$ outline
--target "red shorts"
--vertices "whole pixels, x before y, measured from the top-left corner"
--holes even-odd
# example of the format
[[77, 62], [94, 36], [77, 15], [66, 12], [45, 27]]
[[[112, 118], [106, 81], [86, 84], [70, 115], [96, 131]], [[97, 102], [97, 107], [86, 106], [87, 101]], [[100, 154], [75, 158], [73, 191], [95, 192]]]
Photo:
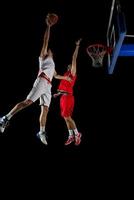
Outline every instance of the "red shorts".
[[67, 117], [71, 116], [74, 108], [74, 96], [72, 95], [62, 95], [60, 99], [60, 103], [61, 115], [63, 117]]

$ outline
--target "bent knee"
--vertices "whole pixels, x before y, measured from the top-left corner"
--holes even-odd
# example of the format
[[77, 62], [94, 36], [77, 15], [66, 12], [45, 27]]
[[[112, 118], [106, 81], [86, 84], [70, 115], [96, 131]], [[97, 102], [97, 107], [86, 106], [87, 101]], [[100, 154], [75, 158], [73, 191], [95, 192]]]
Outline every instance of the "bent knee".
[[69, 117], [63, 117], [65, 121], [71, 121], [70, 115]]
[[43, 106], [45, 105], [41, 106], [43, 111], [48, 112], [49, 110], [48, 106]]

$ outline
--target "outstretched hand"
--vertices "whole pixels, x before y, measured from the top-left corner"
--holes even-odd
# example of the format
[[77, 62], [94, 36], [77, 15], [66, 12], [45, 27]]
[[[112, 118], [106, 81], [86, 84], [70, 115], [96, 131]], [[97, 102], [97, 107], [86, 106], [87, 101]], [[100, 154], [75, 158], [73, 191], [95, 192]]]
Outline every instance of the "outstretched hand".
[[48, 26], [52, 26], [56, 24], [58, 22], [58, 18], [59, 19], [57, 14], [53, 13], [48, 13], [46, 17], [46, 22]]
[[61, 94], [57, 93], [54, 93], [56, 94], [53, 94], [54, 99], [55, 98], [59, 96]]
[[53, 25], [49, 19], [49, 17], [50, 13], [48, 13], [45, 20], [47, 25], [51, 27]]
[[81, 37], [80, 39], [76, 41], [76, 46], [79, 46], [82, 39]]

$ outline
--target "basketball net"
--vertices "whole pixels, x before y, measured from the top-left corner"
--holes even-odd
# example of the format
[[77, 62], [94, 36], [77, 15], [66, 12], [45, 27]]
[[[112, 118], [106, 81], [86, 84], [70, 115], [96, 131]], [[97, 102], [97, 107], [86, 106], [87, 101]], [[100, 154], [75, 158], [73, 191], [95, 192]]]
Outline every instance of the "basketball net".
[[92, 66], [98, 68], [98, 67], [102, 67], [103, 66], [103, 62], [104, 56], [106, 53], [109, 53], [108, 47], [104, 45], [100, 44], [92, 44], [94, 45], [89, 45], [87, 48], [87, 52], [88, 54], [92, 60]]

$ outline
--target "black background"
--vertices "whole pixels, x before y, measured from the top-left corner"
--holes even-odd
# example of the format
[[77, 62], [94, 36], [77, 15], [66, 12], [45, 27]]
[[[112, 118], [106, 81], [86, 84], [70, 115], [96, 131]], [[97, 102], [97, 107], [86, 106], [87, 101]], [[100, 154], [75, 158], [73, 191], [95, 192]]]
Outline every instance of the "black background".
[[[86, 52], [86, 48], [89, 44], [96, 43], [101, 43], [106, 44], [106, 33], [111, 2], [107, 0], [101, 0], [76, 2], [61, 0], [53, 1], [41, 1], [29, 3], [22, 1], [5, 4], [1, 5], [1, 16], [0, 20], [1, 26], [0, 38], [1, 48], [1, 52], [0, 83], [1, 87], [0, 108], [0, 115], [2, 116], [7, 113], [18, 102], [25, 99], [30, 90], [38, 72], [38, 58], [42, 45], [43, 37], [46, 26], [45, 23], [45, 17], [49, 11], [57, 13], [59, 17], [59, 22], [51, 29], [50, 47], [53, 49], [57, 72], [63, 74], [71, 60], [76, 40], [82, 38], [78, 59], [78, 79], [74, 89], [76, 101], [75, 109], [73, 115], [79, 130], [83, 134], [81, 146], [77, 147], [71, 145], [65, 148], [64, 143], [67, 136], [67, 131], [64, 120], [60, 116], [59, 103], [59, 99], [52, 99], [46, 127], [48, 135], [48, 147], [44, 146], [36, 137], [39, 127], [38, 119], [40, 112], [40, 108], [37, 102], [30, 107], [19, 113], [11, 120], [11, 124], [5, 132], [0, 138], [1, 172], [12, 177], [17, 174], [19, 181], [23, 176], [22, 174], [27, 173], [30, 180], [36, 176], [42, 176], [43, 181], [48, 173], [52, 178], [55, 173], [58, 176], [63, 169], [63, 179], [69, 179], [69, 174], [80, 174], [77, 176], [86, 177], [84, 171], [94, 176], [94, 174], [99, 174], [101, 167], [106, 170], [111, 166], [115, 169], [115, 163], [119, 163], [119, 161], [129, 157], [131, 153], [133, 130], [133, 75], [134, 57], [126, 57], [119, 58], [113, 75], [107, 75], [105, 63], [104, 68], [98, 69], [91, 68], [91, 61]], [[130, 2], [121, 1], [123, 9], [125, 13], [127, 22], [128, 34], [134, 34], [132, 23], [133, 13]], [[55, 92], [58, 84], [58, 80], [53, 80], [53, 85], [52, 92]], [[104, 163], [107, 163], [104, 168]]]

